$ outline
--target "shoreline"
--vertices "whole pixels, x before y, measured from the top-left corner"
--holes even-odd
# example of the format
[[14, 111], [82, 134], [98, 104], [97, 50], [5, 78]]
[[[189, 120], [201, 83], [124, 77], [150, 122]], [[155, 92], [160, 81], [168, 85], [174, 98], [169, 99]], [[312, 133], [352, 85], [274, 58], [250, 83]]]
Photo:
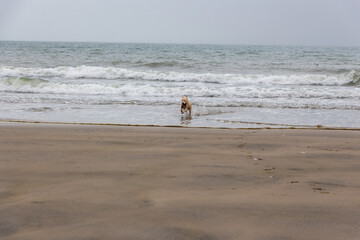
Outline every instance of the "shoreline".
[[248, 127], [239, 128], [225, 127], [209, 127], [178, 125], [157, 125], [135, 124], [99, 123], [72, 122], [62, 122], [40, 121], [20, 120], [0, 119], [0, 123], [36, 124], [62, 125], [95, 126], [106, 126], [139, 127], [174, 128], [183, 128], [206, 129], [233, 129], [244, 130], [248, 129], [251, 130], [272, 129], [276, 130], [285, 129], [292, 129], [315, 130], [332, 130], [355, 131], [360, 131], [360, 128], [333, 127], [328, 127], [319, 125], [317, 126], [303, 126], [299, 125], [299, 127], [279, 124], [257, 123], [251, 122], [252, 124], [261, 125], [268, 125], [285, 126], [283, 127], [256, 127], [252, 128]]
[[187, 127], [164, 127], [40, 124], [0, 124], [0, 238], [5, 240], [80, 239], [232, 239], [289, 239], [293, 240], [316, 239], [356, 239], [360, 234], [360, 204], [360, 164], [359, 131], [334, 130], [320, 131], [316, 129], [211, 129]]

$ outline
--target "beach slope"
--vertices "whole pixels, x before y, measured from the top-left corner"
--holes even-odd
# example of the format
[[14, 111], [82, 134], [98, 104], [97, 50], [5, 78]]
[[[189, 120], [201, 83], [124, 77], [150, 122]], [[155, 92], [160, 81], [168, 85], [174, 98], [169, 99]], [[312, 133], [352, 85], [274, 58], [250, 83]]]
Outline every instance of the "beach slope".
[[281, 130], [251, 130], [182, 128], [91, 126], [30, 124], [0, 124], [0, 239], [6, 240], [15, 239], [158, 239], [249, 239], [263, 240], [300, 239], [324, 239], [331, 240], [360, 238], [360, 131], [287, 129]]

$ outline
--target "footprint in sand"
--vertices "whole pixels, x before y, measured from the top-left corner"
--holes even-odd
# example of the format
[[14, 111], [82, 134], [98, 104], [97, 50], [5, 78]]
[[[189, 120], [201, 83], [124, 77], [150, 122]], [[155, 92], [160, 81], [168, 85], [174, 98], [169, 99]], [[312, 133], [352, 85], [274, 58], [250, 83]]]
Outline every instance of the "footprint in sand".
[[328, 194], [331, 192], [326, 191], [327, 189], [319, 187], [313, 187], [314, 192], [318, 192], [322, 194]]

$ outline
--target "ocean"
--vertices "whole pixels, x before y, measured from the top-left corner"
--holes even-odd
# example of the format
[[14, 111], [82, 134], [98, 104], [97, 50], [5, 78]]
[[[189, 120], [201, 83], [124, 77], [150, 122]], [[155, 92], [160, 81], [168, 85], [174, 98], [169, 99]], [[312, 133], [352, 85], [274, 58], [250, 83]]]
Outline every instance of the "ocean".
[[[256, 128], [309, 127], [360, 128], [360, 47], [317, 47], [283, 46], [219, 45], [109, 43], [26, 42], [9, 42], [1, 41], [0, 46], [0, 121], [18, 121], [72, 123], [88, 123], [203, 127]], [[193, 113], [191, 117], [180, 113], [180, 100], [183, 95], [188, 96], [193, 106]]]

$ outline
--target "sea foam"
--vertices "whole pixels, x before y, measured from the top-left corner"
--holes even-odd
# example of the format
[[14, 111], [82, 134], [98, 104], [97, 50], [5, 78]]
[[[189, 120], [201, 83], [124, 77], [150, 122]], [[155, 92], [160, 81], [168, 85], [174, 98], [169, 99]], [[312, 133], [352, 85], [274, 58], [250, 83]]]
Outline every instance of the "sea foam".
[[150, 82], [139, 83], [131, 81], [117, 81], [97, 80], [92, 82], [75, 80], [68, 82], [52, 80], [47, 80], [39, 78], [10, 77], [0, 79], [0, 91], [30, 93], [48, 93], [67, 94], [90, 95], [114, 95], [131, 96], [140, 99], [147, 96], [172, 98], [184, 94], [198, 98], [240, 99], [248, 98], [255, 99], [288, 98], [307, 99], [313, 98], [322, 99], [360, 99], [360, 88], [349, 88], [345, 86], [335, 88], [311, 86], [304, 86], [296, 88], [284, 85], [276, 86], [251, 85], [239, 86], [229, 85], [225, 84], [220, 87], [216, 85], [198, 83], [194, 85], [186, 86], [171, 84], [154, 84]]
[[296, 85], [314, 85], [329, 86], [356, 85], [360, 84], [360, 75], [355, 70], [340, 74], [287, 74], [272, 75], [254, 74], [242, 74], [220, 73], [195, 73], [168, 71], [140, 70], [110, 67], [86, 66], [70, 67], [66, 66], [51, 68], [29, 68], [6, 66], [0, 66], [0, 77], [21, 77], [44, 78], [80, 79], [102, 79], [115, 80], [128, 79], [139, 80], [158, 81], [181, 82], [199, 82], [219, 84], [241, 84]]

